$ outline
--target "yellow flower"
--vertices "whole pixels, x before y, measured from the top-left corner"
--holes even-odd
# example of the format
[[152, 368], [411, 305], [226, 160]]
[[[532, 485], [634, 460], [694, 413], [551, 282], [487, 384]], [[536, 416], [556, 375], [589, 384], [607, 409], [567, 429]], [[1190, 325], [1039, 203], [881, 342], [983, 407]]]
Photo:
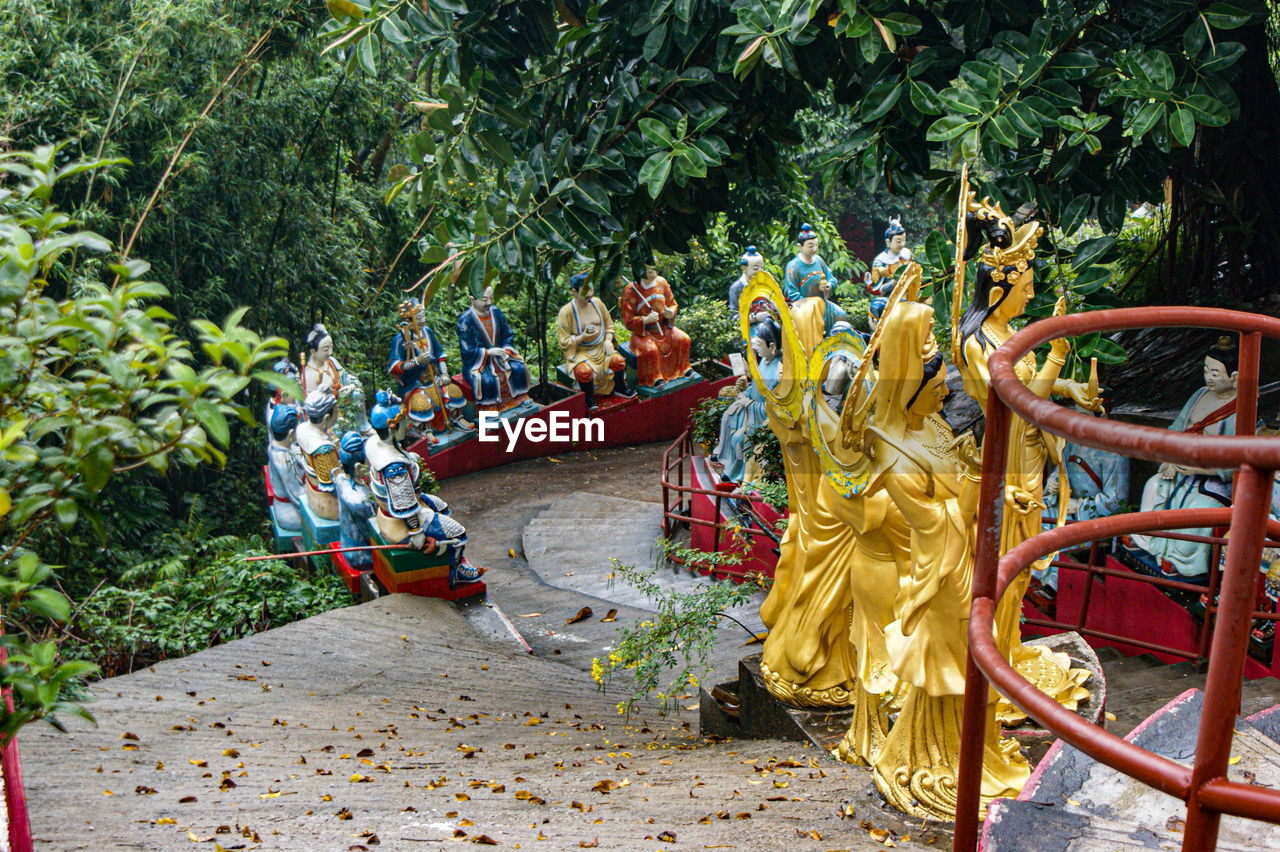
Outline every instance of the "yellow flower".
[[603, 685], [603, 667], [599, 658], [593, 658], [592, 665], [592, 679], [598, 684]]

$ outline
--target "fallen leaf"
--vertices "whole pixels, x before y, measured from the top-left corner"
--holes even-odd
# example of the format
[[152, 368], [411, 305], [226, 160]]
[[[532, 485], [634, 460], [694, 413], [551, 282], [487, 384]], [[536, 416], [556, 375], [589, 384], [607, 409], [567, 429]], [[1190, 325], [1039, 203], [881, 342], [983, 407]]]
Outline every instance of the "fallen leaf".
[[189, 796], [184, 796], [179, 799], [178, 802], [184, 804], [189, 803], [193, 803], [197, 802], [197, 797], [194, 795], [187, 795]]
[[1229, 757], [1228, 764], [1231, 765], [1235, 765], [1239, 763], [1242, 756], [1238, 755]]
[[1107, 720], [1113, 722], [1117, 720], [1117, 716], [1109, 711], [1104, 711], [1104, 715]]
[[193, 759], [189, 759], [189, 763], [195, 766], [200, 767], [207, 767], [207, 760], [201, 759]]
[[534, 618], [541, 617], [542, 614], [539, 612], [532, 612], [534, 613], [518, 614], [518, 617], [523, 618]]
[[151, 787], [142, 785], [138, 785], [135, 789], [135, 793], [139, 795], [154, 795], [157, 791]]
[[672, 843], [676, 842], [676, 835], [674, 831], [669, 830], [665, 830], [658, 834], [657, 839], [663, 842]]
[[608, 794], [614, 789], [619, 787], [618, 783], [610, 779], [603, 779], [592, 786], [591, 791], [603, 794]]
[[235, 758], [239, 757], [239, 752], [234, 748], [227, 748], [221, 754], [226, 757]]
[[572, 617], [565, 622], [566, 625], [577, 623], [582, 621], [592, 616], [594, 611], [588, 606], [584, 606]]
[[155, 820], [155, 825], [176, 825], [176, 820], [172, 818], [165, 817]]
[[524, 723], [526, 727], [527, 726], [533, 726], [541, 724], [541, 719], [535, 716], [530, 718]]
[[607, 623], [616, 621], [616, 617], [618, 612], [617, 609], [610, 609], [606, 615], [606, 616], [601, 619], [601, 623]]
[[470, 798], [469, 794], [465, 793], [455, 793], [455, 801], [468, 801]]
[[598, 846], [598, 837], [593, 839], [590, 841], [579, 841], [578, 846], [581, 848], [594, 848]]
[[497, 841], [487, 835], [482, 834], [482, 835], [475, 836], [470, 839], [470, 843], [481, 845], [499, 845]]
[[750, 639], [743, 643], [743, 647], [764, 642], [768, 635], [768, 631], [763, 631], [753, 635]]

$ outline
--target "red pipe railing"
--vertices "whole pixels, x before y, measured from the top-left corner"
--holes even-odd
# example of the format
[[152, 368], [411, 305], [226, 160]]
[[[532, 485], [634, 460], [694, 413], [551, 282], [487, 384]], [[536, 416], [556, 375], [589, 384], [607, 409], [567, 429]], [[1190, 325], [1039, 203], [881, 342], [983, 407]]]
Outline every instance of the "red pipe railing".
[[[764, 535], [776, 543], [778, 539], [769, 522], [759, 515], [749, 500], [712, 489], [706, 489], [684, 484], [686, 467], [690, 466], [695, 454], [690, 430], [685, 430], [663, 453], [661, 478], [663, 513], [662, 528], [664, 538], [670, 538], [679, 523], [714, 528], [713, 552], [719, 552], [723, 536], [745, 536], [749, 540], [751, 536]], [[733, 500], [758, 530], [746, 528], [722, 518], [722, 509], [724, 500]], [[692, 498], [699, 495], [711, 497], [714, 502], [713, 520], [694, 517], [692, 513]], [[749, 572], [737, 570], [730, 566], [716, 565], [713, 573], [744, 578]], [[688, 514], [681, 512], [687, 500]], [[670, 481], [673, 470], [677, 481]], [[688, 476], [692, 482], [692, 470]], [[673, 506], [672, 494], [676, 500]]]
[[[1020, 331], [989, 358], [990, 381], [970, 624], [954, 850], [973, 850], [977, 844], [983, 745], [989, 684], [1046, 728], [1095, 759], [1188, 803], [1182, 849], [1186, 852], [1215, 849], [1221, 813], [1280, 823], [1280, 792], [1226, 780], [1264, 538], [1280, 536], [1280, 524], [1267, 518], [1274, 472], [1280, 468], [1280, 440], [1254, 436], [1261, 334], [1280, 339], [1280, 319], [1211, 308], [1145, 308], [1100, 311], [1041, 320]], [[1070, 546], [1127, 533], [1208, 526], [1230, 528], [1223, 568], [1195, 758], [1190, 768], [1153, 754], [1085, 721], [1043, 693], [1011, 667], [992, 636], [995, 609], [1012, 579], [1043, 555]], [[1235, 436], [1209, 437], [1093, 418], [1038, 397], [1015, 377], [1013, 364], [1033, 348], [1052, 339], [1127, 328], [1182, 326], [1235, 330], [1241, 335]], [[1131, 513], [1081, 522], [1039, 534], [1000, 557], [999, 546], [1010, 423], [1013, 412], [1052, 434], [1101, 450], [1192, 467], [1236, 470], [1232, 507]]]

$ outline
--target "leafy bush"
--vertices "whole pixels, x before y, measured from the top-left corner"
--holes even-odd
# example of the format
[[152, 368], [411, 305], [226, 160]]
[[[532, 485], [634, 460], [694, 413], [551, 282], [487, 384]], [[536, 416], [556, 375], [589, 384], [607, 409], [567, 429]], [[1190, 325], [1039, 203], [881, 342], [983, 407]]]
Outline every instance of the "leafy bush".
[[172, 331], [172, 315], [155, 303], [169, 294], [162, 285], [144, 279], [149, 267], [145, 261], [121, 257], [106, 265], [98, 258], [114, 250], [110, 242], [59, 211], [51, 200], [60, 180], [104, 167], [107, 161], [60, 162], [58, 145], [0, 155], [0, 170], [10, 181], [0, 192], [0, 472], [0, 599], [5, 600], [7, 664], [0, 666], [0, 683], [13, 689], [15, 710], [0, 709], [0, 735], [8, 739], [28, 722], [66, 710], [88, 716], [59, 698], [65, 685], [92, 670], [84, 661], [57, 662], [49, 621], [67, 621], [71, 610], [65, 595], [49, 586], [55, 569], [43, 561], [37, 548], [51, 528], [69, 529], [83, 516], [100, 535], [105, 525], [98, 511], [102, 491], [115, 474], [141, 469], [166, 472], [171, 459], [185, 465], [225, 462], [232, 418], [253, 423], [249, 408], [238, 400], [255, 376], [278, 384], [276, 375], [260, 367], [284, 355], [284, 340], [262, 338], [239, 324], [244, 311], [235, 311], [221, 327], [205, 320], [192, 320], [206, 363], [197, 363], [192, 344]]
[[263, 542], [255, 536], [243, 541], [228, 536], [209, 540], [176, 558], [168, 557], [140, 564], [125, 579], [130, 583], [103, 587], [89, 597], [70, 627], [72, 637], [65, 650], [95, 660], [105, 676], [118, 675], [352, 603], [347, 588], [331, 573], [313, 570], [305, 559], [300, 570], [293, 559], [246, 563], [244, 556], [265, 551]]
[[754, 456], [760, 467], [763, 483], [785, 483], [785, 468], [783, 463], [781, 446], [775, 434], [768, 424], [760, 424], [746, 435], [745, 453], [747, 457]]
[[722, 417], [725, 411], [733, 401], [733, 396], [713, 396], [702, 400], [691, 410], [690, 417], [691, 437], [695, 443], [708, 448], [714, 447], [718, 441]]
[[677, 325], [691, 337], [690, 359], [694, 363], [706, 359], [718, 359], [732, 352], [740, 351], [742, 347], [741, 332], [731, 315], [726, 300], [697, 295], [689, 305], [682, 307], [677, 317]]
[[632, 694], [617, 705], [619, 714], [630, 714], [645, 696], [655, 694], [664, 713], [687, 695], [711, 669], [709, 658], [716, 644], [718, 621], [727, 610], [746, 603], [757, 590], [766, 586], [762, 577], [752, 577], [741, 583], [725, 581], [709, 583], [692, 592], [675, 592], [665, 588], [653, 578], [668, 559], [695, 569], [711, 569], [739, 564], [742, 558], [734, 553], [707, 553], [665, 542], [658, 565], [646, 570], [613, 562], [613, 575], [642, 592], [657, 607], [654, 616], [622, 629], [607, 658], [593, 658], [592, 676], [602, 691], [620, 671], [632, 673]]

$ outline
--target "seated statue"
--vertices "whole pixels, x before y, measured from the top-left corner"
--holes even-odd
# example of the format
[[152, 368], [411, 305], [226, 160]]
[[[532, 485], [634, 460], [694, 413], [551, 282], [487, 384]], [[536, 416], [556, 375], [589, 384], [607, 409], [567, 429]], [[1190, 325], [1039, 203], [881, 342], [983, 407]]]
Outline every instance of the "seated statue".
[[912, 259], [912, 252], [906, 248], [906, 235], [899, 218], [890, 217], [887, 228], [884, 233], [885, 249], [874, 258], [866, 276], [868, 289], [872, 296], [889, 296], [897, 282], [898, 274]]
[[419, 488], [420, 457], [401, 448], [408, 429], [407, 410], [401, 400], [388, 391], [379, 391], [369, 420], [375, 435], [366, 440], [364, 450], [370, 473], [370, 483], [376, 506], [375, 521], [378, 531], [388, 543], [408, 542], [427, 553], [445, 551], [450, 561], [450, 588], [477, 581], [484, 571], [466, 560], [464, 553], [466, 538], [465, 528], [449, 515], [447, 503], [433, 495], [422, 494]]
[[[1065, 469], [1069, 495], [1065, 517], [1067, 521], [1088, 520], [1115, 515], [1128, 498], [1130, 462], [1127, 457], [1067, 441], [1062, 451], [1062, 468], [1055, 468], [1046, 479], [1043, 496], [1045, 518], [1057, 518], [1060, 511], [1059, 501], [1061, 471]], [[1033, 576], [1040, 581], [1042, 589], [1053, 595], [1057, 589], [1057, 567], [1051, 565], [1042, 571], [1033, 571]], [[1087, 407], [1076, 405], [1076, 411], [1087, 414], [1096, 414]], [[1110, 398], [1104, 388], [1102, 398], [1105, 407]], [[1057, 525], [1045, 523], [1047, 529]]]
[[659, 275], [655, 266], [651, 263], [645, 266], [645, 278], [627, 285], [621, 297], [621, 310], [624, 324], [632, 333], [630, 345], [637, 362], [638, 384], [643, 387], [660, 387], [668, 381], [692, 374], [689, 359], [691, 341], [687, 334], [674, 326], [678, 306], [667, 280]]
[[[767, 422], [767, 403], [753, 381], [749, 381], [722, 415], [719, 440], [711, 456], [723, 466], [722, 476], [725, 481], [742, 482], [746, 466], [745, 448], [747, 439], [755, 428]], [[781, 373], [781, 326], [770, 314], [752, 325], [751, 344], [756, 356], [762, 378], [772, 387], [778, 383]]]
[[340, 467], [337, 445], [332, 429], [338, 418], [336, 399], [331, 392], [316, 390], [307, 395], [304, 405], [307, 420], [298, 424], [295, 433], [295, 460], [305, 475], [306, 497], [309, 506], [320, 519], [338, 521], [338, 504], [332, 477], [334, 471]]
[[627, 386], [625, 358], [617, 351], [613, 324], [608, 310], [603, 301], [594, 295], [587, 273], [578, 273], [570, 278], [571, 300], [560, 309], [557, 318], [557, 337], [564, 354], [566, 367], [584, 394], [588, 411], [597, 411], [596, 393], [607, 396], [612, 393], [625, 398], [633, 397], [636, 393]]
[[[754, 245], [749, 245], [740, 259], [741, 272], [738, 278], [730, 285], [728, 293], [728, 303], [731, 320], [736, 327], [739, 323], [740, 309], [739, 304], [743, 290], [759, 270], [763, 268], [764, 259]], [[757, 299], [753, 302], [751, 315], [748, 320], [753, 323], [759, 319], [768, 309], [769, 302], [765, 299]]]
[[452, 427], [450, 420], [457, 420], [465, 403], [460, 390], [452, 383], [443, 348], [434, 332], [426, 323], [425, 311], [419, 299], [408, 299], [400, 305], [400, 329], [391, 342], [388, 372], [400, 381], [399, 396], [404, 402], [411, 425], [427, 431], [430, 444], [439, 440], [429, 432], [448, 432]]
[[334, 347], [333, 340], [323, 324], [316, 323], [306, 337], [304, 355], [302, 361], [301, 382], [304, 394], [319, 390], [329, 392], [339, 399], [359, 383], [343, 369], [337, 358], [333, 356]]
[[299, 419], [298, 409], [294, 406], [282, 403], [273, 403], [269, 408], [267, 423], [269, 435], [267, 445], [268, 477], [275, 500], [271, 510], [279, 526], [286, 530], [299, 530], [302, 526], [298, 508], [300, 501], [306, 499], [302, 474], [296, 465], [291, 452]]
[[514, 345], [514, 336], [500, 309], [493, 305], [493, 288], [487, 286], [480, 296], [471, 298], [471, 307], [458, 319], [457, 330], [464, 379], [470, 386], [478, 409], [504, 411], [526, 401], [529, 388], [529, 376], [523, 358]]
[[[1204, 360], [1204, 387], [1197, 390], [1185, 404], [1169, 428], [1189, 433], [1207, 435], [1234, 435], [1238, 368], [1238, 353], [1231, 338], [1225, 336], [1207, 351]], [[1141, 510], [1224, 507], [1231, 505], [1232, 471], [1182, 467], [1164, 462], [1156, 475], [1145, 483], [1140, 506]], [[1212, 544], [1136, 535], [1131, 538], [1135, 544], [1155, 557], [1163, 574], [1171, 578], [1207, 583], [1212, 549]], [[1180, 531], [1198, 535], [1212, 535], [1212, 530], [1205, 528]]]
[[797, 236], [798, 252], [786, 265], [783, 283], [783, 293], [789, 304], [806, 297], [817, 296], [828, 298], [837, 281], [823, 258], [817, 254], [819, 236], [809, 223], [804, 223]]
[[[339, 510], [340, 543], [345, 549], [370, 545], [368, 522], [375, 512], [371, 490], [357, 478], [356, 465], [365, 461], [365, 449], [366, 437], [355, 431], [347, 431], [342, 436], [339, 446], [339, 456], [341, 468], [333, 474]], [[352, 550], [344, 554], [348, 564], [359, 571], [372, 569], [372, 552], [365, 550]]]

